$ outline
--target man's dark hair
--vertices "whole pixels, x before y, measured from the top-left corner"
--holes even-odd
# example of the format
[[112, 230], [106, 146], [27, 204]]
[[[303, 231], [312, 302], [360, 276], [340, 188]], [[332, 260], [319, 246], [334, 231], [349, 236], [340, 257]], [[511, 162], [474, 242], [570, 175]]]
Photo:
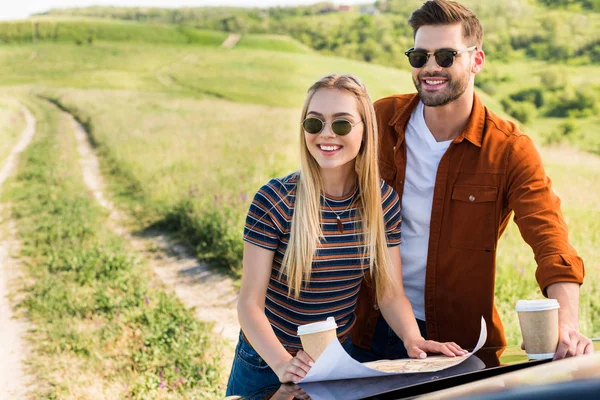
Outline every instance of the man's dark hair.
[[482, 48], [483, 38], [483, 27], [473, 11], [457, 2], [445, 0], [428, 0], [418, 9], [413, 12], [408, 21], [412, 28], [415, 36], [420, 27], [427, 25], [445, 25], [461, 23], [463, 30], [463, 36], [469, 46], [475, 45], [480, 49]]

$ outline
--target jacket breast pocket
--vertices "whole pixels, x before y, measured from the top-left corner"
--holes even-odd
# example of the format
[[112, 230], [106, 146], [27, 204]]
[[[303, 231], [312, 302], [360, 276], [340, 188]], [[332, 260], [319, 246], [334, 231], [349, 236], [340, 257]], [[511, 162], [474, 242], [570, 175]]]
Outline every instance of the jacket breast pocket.
[[498, 188], [489, 186], [456, 185], [453, 189], [452, 196], [451, 218], [452, 224], [451, 240], [450, 245], [455, 248], [473, 249], [482, 250], [495, 250], [497, 236], [495, 219], [496, 209], [496, 202], [498, 198]]

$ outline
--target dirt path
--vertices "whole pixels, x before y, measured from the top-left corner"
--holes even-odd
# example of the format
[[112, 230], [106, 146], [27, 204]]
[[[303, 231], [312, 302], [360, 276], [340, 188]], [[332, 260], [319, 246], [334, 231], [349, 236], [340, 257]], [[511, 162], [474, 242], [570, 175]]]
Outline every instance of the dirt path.
[[[14, 221], [1, 219], [5, 214], [4, 210], [0, 205], [0, 355], [0, 390], [2, 399], [21, 399], [26, 396], [27, 388], [31, 383], [24, 371], [23, 364], [26, 353], [26, 348], [23, 340], [23, 336], [27, 328], [26, 322], [14, 318], [11, 303], [7, 297], [11, 287], [22, 271], [22, 266], [18, 259], [11, 256], [20, 250]], [[27, 108], [22, 108], [26, 121], [26, 128], [22, 133], [18, 142], [12, 150], [0, 172], [0, 190], [5, 180], [15, 171], [18, 161], [18, 157], [29, 144], [35, 133], [36, 120]]]
[[241, 38], [241, 34], [237, 34], [231, 33], [222, 44], [221, 47], [230, 49], [234, 47], [238, 43]]
[[106, 189], [101, 174], [97, 157], [90, 143], [89, 138], [83, 127], [70, 114], [65, 114], [70, 120], [77, 139], [78, 150], [85, 183], [101, 205], [110, 211], [110, 227], [117, 233], [126, 238], [135, 250], [141, 252], [155, 272], [166, 285], [173, 288], [176, 294], [187, 307], [194, 308], [195, 315], [201, 320], [214, 323], [214, 333], [225, 340], [223, 355], [224, 363], [226, 369], [230, 366], [233, 359], [234, 346], [237, 341], [239, 331], [236, 310], [237, 293], [230, 278], [210, 270], [205, 264], [201, 263], [183, 246], [176, 243], [163, 233], [156, 231], [147, 232], [142, 236], [131, 235], [123, 226], [124, 219], [104, 194]]

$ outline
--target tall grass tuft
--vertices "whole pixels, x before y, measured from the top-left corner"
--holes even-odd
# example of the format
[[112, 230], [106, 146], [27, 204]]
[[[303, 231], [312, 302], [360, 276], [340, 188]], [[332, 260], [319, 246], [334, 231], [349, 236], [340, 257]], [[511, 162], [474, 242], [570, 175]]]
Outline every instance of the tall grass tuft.
[[193, 199], [183, 199], [166, 214], [161, 225], [177, 233], [195, 248], [198, 257], [223, 271], [227, 272], [237, 278], [241, 278], [243, 247], [239, 230], [239, 212], [228, 206], [224, 206], [218, 209], [210, 204], [200, 208]]

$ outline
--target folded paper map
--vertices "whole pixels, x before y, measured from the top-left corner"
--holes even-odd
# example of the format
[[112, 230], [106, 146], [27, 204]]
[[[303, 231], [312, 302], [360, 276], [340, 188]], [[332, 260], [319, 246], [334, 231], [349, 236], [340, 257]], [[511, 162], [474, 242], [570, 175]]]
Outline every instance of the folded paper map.
[[409, 359], [387, 360], [365, 363], [361, 363], [351, 358], [342, 347], [338, 340], [333, 340], [320, 356], [304, 379], [299, 383], [306, 383], [333, 380], [362, 378], [414, 373], [433, 372], [452, 367], [461, 363], [470, 357], [482, 347], [487, 338], [487, 331], [485, 321], [482, 316], [480, 335], [476, 346], [473, 351], [463, 356], [452, 357], [440, 356], [429, 356], [424, 359]]

